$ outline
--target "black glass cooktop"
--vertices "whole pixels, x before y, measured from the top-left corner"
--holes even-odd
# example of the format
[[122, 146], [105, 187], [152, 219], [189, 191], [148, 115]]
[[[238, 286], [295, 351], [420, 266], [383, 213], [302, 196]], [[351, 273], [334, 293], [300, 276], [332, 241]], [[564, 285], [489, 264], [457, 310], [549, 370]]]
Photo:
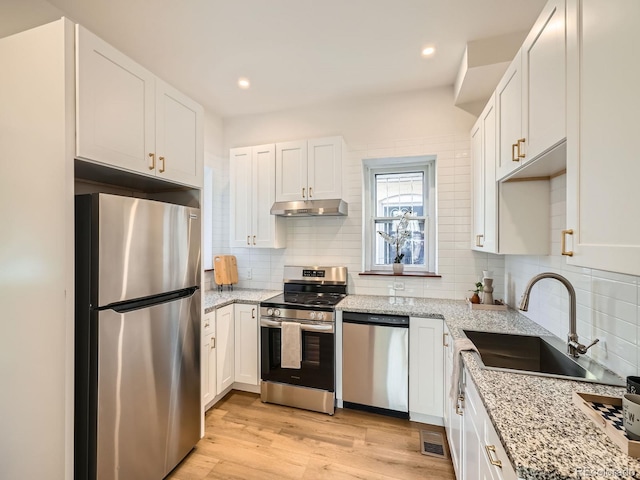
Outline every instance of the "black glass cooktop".
[[309, 307], [328, 307], [332, 308], [346, 296], [346, 294], [334, 293], [321, 293], [299, 292], [284, 293], [268, 299], [268, 300], [261, 302], [261, 306], [271, 306], [280, 308], [285, 307], [294, 307], [298, 306]]

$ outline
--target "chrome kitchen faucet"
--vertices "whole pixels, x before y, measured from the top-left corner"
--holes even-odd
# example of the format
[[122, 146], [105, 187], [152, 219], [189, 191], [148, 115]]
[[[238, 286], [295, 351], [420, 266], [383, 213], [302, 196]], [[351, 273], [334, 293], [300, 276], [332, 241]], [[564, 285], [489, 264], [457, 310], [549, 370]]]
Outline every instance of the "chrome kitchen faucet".
[[567, 342], [567, 353], [571, 356], [575, 358], [586, 353], [586, 351], [600, 341], [596, 338], [590, 345], [586, 346], [579, 343], [578, 339], [576, 321], [576, 294], [574, 288], [566, 278], [558, 274], [550, 272], [546, 272], [534, 276], [529, 282], [525, 288], [519, 307], [520, 311], [527, 311], [529, 302], [530, 293], [532, 288], [538, 281], [546, 278], [555, 279], [561, 282], [567, 289], [569, 295], [570, 307], [569, 330]]

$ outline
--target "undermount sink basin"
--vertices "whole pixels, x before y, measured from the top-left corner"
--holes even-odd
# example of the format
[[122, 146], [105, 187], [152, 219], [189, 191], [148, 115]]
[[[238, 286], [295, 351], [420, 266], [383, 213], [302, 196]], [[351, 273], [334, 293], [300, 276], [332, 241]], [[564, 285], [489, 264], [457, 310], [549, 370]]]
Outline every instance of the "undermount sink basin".
[[575, 360], [565, 353], [566, 345], [559, 339], [549, 336], [535, 336], [510, 334], [468, 330], [464, 330], [465, 335], [472, 341], [479, 351], [481, 363], [485, 369], [496, 370], [567, 379], [618, 386], [625, 386], [624, 380], [584, 355]]

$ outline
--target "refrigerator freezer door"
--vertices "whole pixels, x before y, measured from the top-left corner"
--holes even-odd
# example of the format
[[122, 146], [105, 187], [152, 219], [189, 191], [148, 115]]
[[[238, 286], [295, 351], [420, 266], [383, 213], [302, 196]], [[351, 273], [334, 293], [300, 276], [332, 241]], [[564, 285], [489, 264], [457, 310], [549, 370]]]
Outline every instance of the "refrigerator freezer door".
[[118, 302], [160, 294], [200, 284], [200, 236], [201, 222], [199, 209], [135, 198], [103, 194], [98, 194], [98, 268], [98, 306], [102, 307]]
[[196, 291], [191, 297], [125, 313], [105, 310], [98, 313], [98, 395], [97, 418], [97, 479], [163, 479], [200, 439], [200, 340], [199, 336], [200, 292]]

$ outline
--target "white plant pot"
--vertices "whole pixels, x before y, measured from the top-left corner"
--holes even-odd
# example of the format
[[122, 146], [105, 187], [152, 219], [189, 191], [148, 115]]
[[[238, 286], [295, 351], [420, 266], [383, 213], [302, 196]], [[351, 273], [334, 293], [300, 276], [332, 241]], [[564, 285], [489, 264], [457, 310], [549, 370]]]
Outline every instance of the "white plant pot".
[[392, 264], [393, 272], [395, 275], [399, 275], [403, 273], [404, 268], [404, 264], [400, 263], [394, 263]]

